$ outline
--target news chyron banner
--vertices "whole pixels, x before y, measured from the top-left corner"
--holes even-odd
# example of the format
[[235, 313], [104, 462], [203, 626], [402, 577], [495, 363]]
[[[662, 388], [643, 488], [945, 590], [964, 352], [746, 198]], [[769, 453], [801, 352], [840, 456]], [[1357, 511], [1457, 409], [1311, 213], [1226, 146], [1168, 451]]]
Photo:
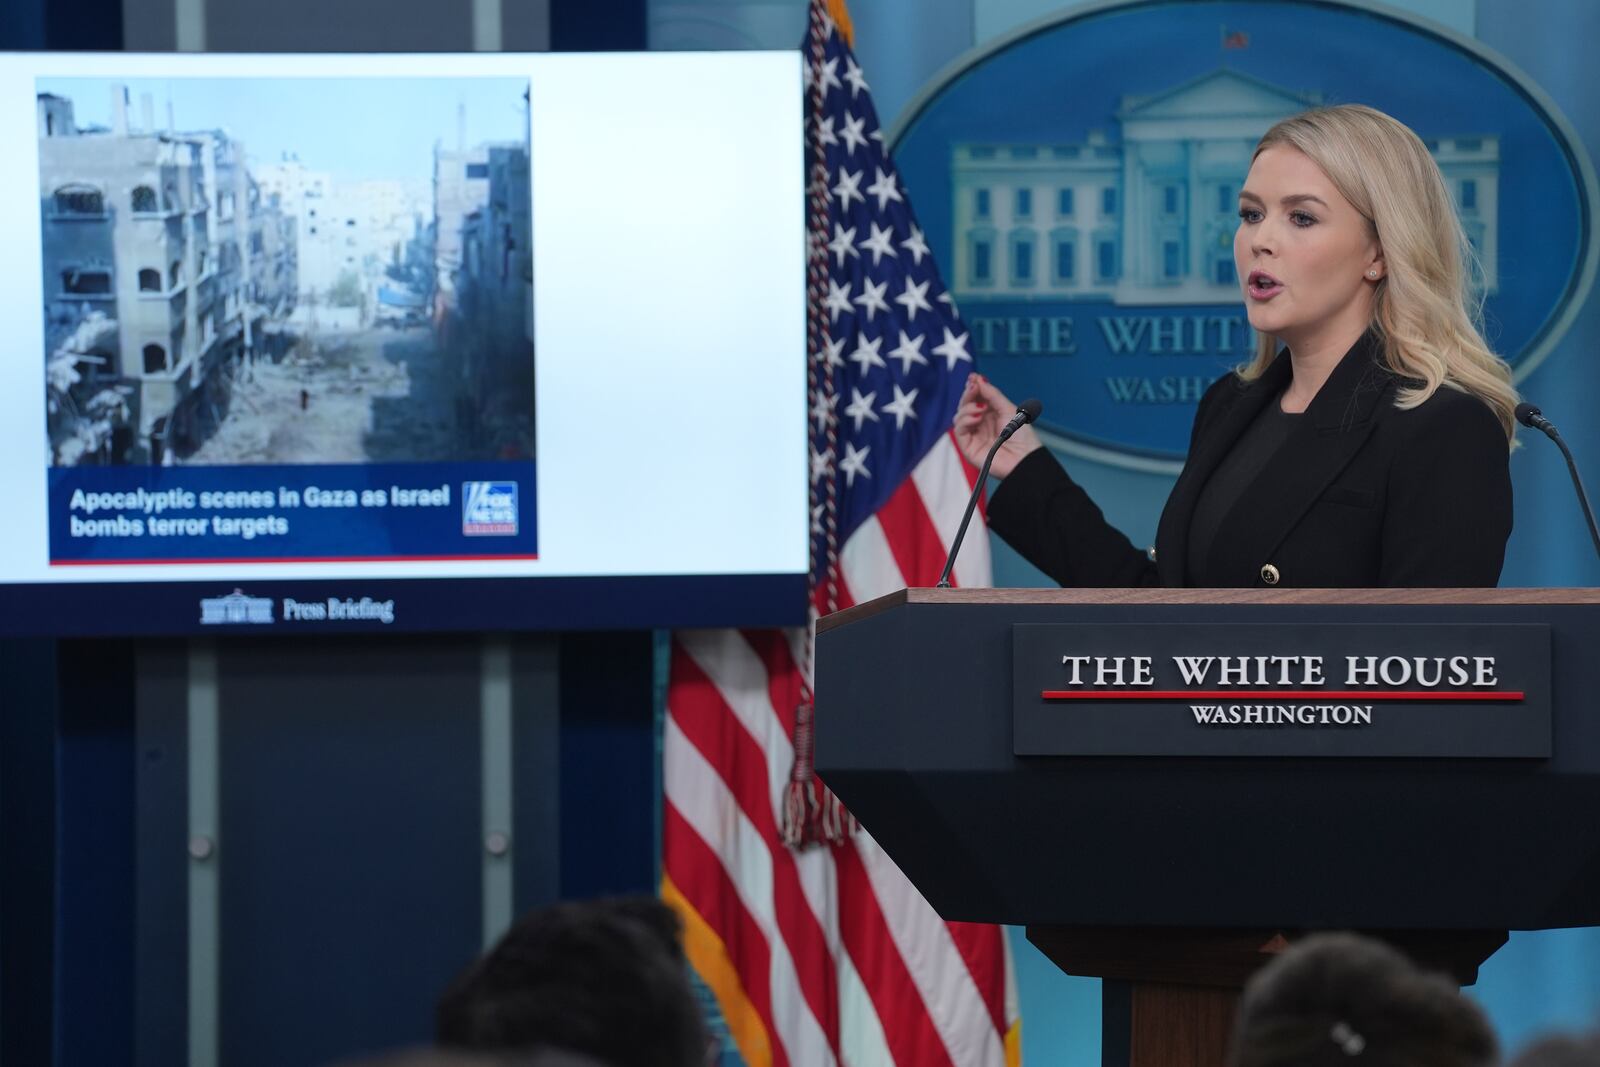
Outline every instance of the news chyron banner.
[[528, 82], [527, 78], [236, 78], [38, 78], [37, 85], [49, 478], [49, 552], [52, 565], [253, 561], [537, 558]]

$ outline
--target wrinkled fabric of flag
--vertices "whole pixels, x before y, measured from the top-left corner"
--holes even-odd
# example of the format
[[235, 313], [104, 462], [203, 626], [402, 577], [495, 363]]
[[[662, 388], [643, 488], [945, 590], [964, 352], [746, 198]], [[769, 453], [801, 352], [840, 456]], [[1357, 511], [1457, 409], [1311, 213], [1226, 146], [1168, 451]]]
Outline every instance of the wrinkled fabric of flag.
[[[817, 358], [835, 379], [831, 397], [812, 397], [811, 478], [837, 477], [837, 540], [843, 559], [838, 572], [844, 587], [834, 606], [845, 606], [911, 585], [935, 583], [974, 477], [955, 449], [949, 428], [968, 374], [974, 370], [968, 330], [961, 323], [886, 147], [865, 77], [837, 26], [830, 18], [823, 63], [807, 66], [807, 83], [822, 90], [822, 110], [811, 117], [810, 143], [824, 154], [828, 184], [826, 236], [827, 285], [823, 303], [829, 339]], [[989, 585], [989, 546], [979, 530], [957, 559], [956, 585]], [[818, 586], [826, 584], [826, 513], [812, 504]], [[946, 493], [960, 495], [962, 507], [950, 508]], [[832, 415], [837, 433], [831, 442], [826, 428]]]
[[[1020, 1027], [1009, 948], [1002, 928], [942, 920], [865, 828], [804, 849], [785, 844], [786, 805], [797, 764], [797, 715], [807, 707], [810, 645], [805, 631], [680, 631], [673, 637], [663, 744], [663, 897], [683, 919], [686, 955], [716, 1000], [733, 1049], [720, 1061], [764, 1065], [1011, 1067], [1020, 1061]], [[814, 271], [810, 424], [814, 603], [831, 611], [911, 585], [934, 585], [977, 475], [956, 450], [949, 426], [973, 362], [967, 339], [883, 142], [865, 78], [828, 6], [844, 18], [840, 1], [812, 6], [813, 39], [807, 50], [808, 132], [813, 155], [825, 164], [826, 191], [816, 190], [810, 228]], [[991, 582], [987, 538], [975, 522], [954, 572], [955, 585], [983, 586]]]

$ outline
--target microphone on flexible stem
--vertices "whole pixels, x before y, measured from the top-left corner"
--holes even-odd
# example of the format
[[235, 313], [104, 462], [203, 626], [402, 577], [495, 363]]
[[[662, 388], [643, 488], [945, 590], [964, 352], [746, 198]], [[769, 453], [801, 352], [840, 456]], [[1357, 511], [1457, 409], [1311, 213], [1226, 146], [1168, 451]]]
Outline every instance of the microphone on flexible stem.
[[1600, 554], [1600, 529], [1597, 529], [1596, 519], [1577, 469], [1572, 453], [1553, 424], [1543, 416], [1539, 408], [1524, 401], [1515, 407], [1515, 417], [1523, 425], [1540, 431], [1550, 438], [1560, 449], [1564, 456], [1597, 553]]
[[1035, 398], [1024, 401], [1000, 433], [986, 456], [936, 587], [941, 589], [950, 587], [949, 577], [993, 460], [999, 449], [1020, 428], [1034, 421], [1042, 411], [1042, 403]]

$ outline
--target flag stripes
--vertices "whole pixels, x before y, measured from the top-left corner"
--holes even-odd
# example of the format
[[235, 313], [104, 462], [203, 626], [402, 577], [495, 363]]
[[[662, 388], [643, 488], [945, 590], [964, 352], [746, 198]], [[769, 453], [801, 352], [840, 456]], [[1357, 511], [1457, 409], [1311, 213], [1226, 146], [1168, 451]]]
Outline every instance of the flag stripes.
[[[665, 729], [665, 864], [674, 892], [667, 898], [715, 936], [714, 961], [727, 960], [739, 977], [731, 1000], [691, 953], [732, 1024], [747, 1010], [758, 1018], [734, 1036], [748, 1064], [908, 1064], [1003, 1065], [1017, 1062], [1008, 1045], [1007, 959], [1002, 932], [990, 925], [942, 922], [868, 833], [860, 831], [839, 848], [816, 848], [797, 854], [780, 845], [777, 824], [791, 746], [782, 709], [793, 693], [792, 637], [768, 632], [696, 631], [674, 637], [669, 717]], [[999, 975], [1003, 981], [980, 986], [975, 975]]]
[[[710, 897], [722, 922], [710, 920], [714, 928], [732, 931], [726, 939], [753, 1006], [777, 1039], [773, 1046], [773, 1064], [827, 1064], [834, 1059], [815, 1013], [802, 1007], [803, 988], [786, 940], [780, 935], [774, 889], [774, 858], [730, 791], [720, 785], [673, 797], [664, 814], [674, 847], [682, 849], [673, 859], [720, 868], [713, 873], [695, 872], [686, 885], [678, 874], [684, 863], [667, 862], [692, 905]], [[720, 782], [709, 764], [669, 720], [664, 751], [669, 769], [680, 774], [708, 775], [710, 780]], [[704, 848], [685, 838], [698, 837]], [[774, 1013], [774, 1002], [784, 1009]]]
[[[726, 781], [730, 794], [760, 840], [777, 839], [782, 790], [788, 774], [765, 757], [755, 731], [764, 731], [768, 745], [780, 752], [789, 744], [775, 716], [760, 713], [766, 699], [761, 687], [770, 674], [737, 632], [688, 634], [674, 651], [673, 677], [691, 686], [704, 686], [705, 700], [689, 704], [673, 718], [683, 737], [699, 753], [717, 753], [706, 761], [732, 770]], [[838, 1057], [837, 1010], [831, 953], [819, 919], [824, 914], [823, 885], [814, 883], [809, 894], [800, 879], [792, 853], [781, 848], [770, 854], [770, 875], [763, 871], [757, 884], [770, 886], [774, 911], [774, 924], [791, 953], [801, 992], [825, 1036], [831, 1055]], [[738, 699], [729, 702], [704, 673], [694, 651], [714, 670], [745, 675], [733, 680]], [[718, 730], [730, 715], [745, 728]]]
[[[911, 480], [938, 535], [940, 546], [952, 545], [968, 499], [977, 477], [977, 470], [962, 460], [951, 433], [947, 432], [912, 470]], [[953, 567], [952, 581], [955, 586], [982, 587], [990, 584], [992, 570], [989, 540], [982, 530], [983, 504], [981, 499], [972, 526]], [[942, 568], [944, 556], [942, 550], [937, 566]]]

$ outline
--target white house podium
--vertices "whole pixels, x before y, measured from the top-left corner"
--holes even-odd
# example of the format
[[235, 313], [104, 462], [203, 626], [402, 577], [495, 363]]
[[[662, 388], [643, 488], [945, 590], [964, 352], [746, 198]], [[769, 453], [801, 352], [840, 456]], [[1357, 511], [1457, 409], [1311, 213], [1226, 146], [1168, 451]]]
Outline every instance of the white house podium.
[[1223, 1062], [1239, 988], [1278, 949], [1309, 930], [1370, 931], [1467, 985], [1510, 930], [1600, 925], [1600, 675], [1600, 590], [994, 590], [908, 589], [824, 618], [816, 629], [817, 771], [946, 919], [1026, 925], [1029, 939], [1068, 973], [1104, 977], [1104, 1064], [1215, 1067]]

